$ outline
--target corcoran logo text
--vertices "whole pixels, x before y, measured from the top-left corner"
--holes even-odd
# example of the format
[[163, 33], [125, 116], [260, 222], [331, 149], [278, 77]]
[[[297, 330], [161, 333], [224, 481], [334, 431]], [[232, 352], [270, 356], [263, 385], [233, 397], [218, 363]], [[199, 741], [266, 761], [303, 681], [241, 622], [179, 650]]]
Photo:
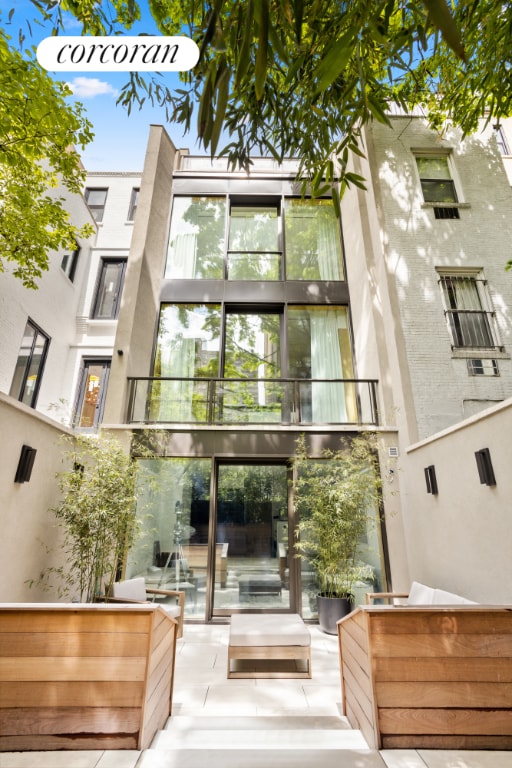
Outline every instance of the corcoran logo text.
[[109, 71], [185, 71], [194, 67], [199, 57], [199, 49], [194, 41], [184, 36], [56, 36], [46, 38], [38, 45], [37, 56], [40, 66], [49, 71], [89, 71], [94, 72]]

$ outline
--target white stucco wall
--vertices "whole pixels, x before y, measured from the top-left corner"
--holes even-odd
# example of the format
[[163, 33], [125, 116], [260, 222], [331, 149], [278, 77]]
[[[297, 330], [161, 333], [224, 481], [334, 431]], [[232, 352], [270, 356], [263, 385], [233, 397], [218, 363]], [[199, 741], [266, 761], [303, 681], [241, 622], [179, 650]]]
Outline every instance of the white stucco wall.
[[[55, 519], [49, 511], [58, 501], [59, 495], [56, 474], [65, 469], [62, 459], [63, 449], [62, 436], [71, 434], [54, 422], [12, 399], [0, 394], [0, 422], [2, 430], [2, 439], [0, 443], [0, 517], [2, 534], [0, 538], [0, 602], [49, 602], [57, 600], [57, 594], [43, 591], [40, 587], [30, 588], [26, 582], [31, 579], [37, 579], [43, 568], [60, 565], [60, 553]], [[22, 484], [14, 482], [21, 450], [24, 443], [37, 451], [30, 480]]]
[[[400, 461], [401, 493], [405, 519], [410, 578], [453, 592], [482, 603], [512, 603], [512, 398], [426, 440], [410, 447]], [[496, 486], [481, 485], [474, 452], [489, 448], [496, 481]], [[434, 464], [439, 491], [438, 495], [427, 494], [423, 468]], [[404, 582], [394, 582], [394, 588], [408, 588]]]
[[[494, 137], [475, 135], [461, 141], [457, 131], [448, 131], [443, 138], [430, 131], [422, 117], [394, 117], [392, 129], [376, 122], [369, 128], [368, 135], [372, 172], [372, 193], [375, 197], [380, 226], [381, 249], [387, 272], [388, 288], [382, 282], [374, 291], [374, 302], [380, 298], [383, 289], [396, 295], [395, 317], [387, 321], [386, 336], [390, 345], [394, 335], [398, 349], [405, 344], [405, 356], [401, 360], [403, 383], [410, 381], [419, 438], [424, 438], [472, 414], [512, 395], [512, 278], [504, 271], [512, 238], [512, 193]], [[493, 352], [492, 357], [498, 360], [500, 375], [496, 377], [468, 376], [467, 357], [491, 356], [477, 351], [467, 354], [452, 351], [436, 269], [455, 268], [482, 269], [495, 311], [495, 320], [504, 352]], [[424, 206], [414, 152], [450, 150], [459, 197], [468, 206], [461, 209], [459, 220], [436, 220], [432, 209]]]
[[[9, 393], [26, 323], [29, 318], [51, 338], [36, 407], [39, 412], [44, 413], [59, 421], [68, 419], [73, 402], [75, 382], [74, 373], [69, 364], [69, 354], [76, 337], [76, 317], [83, 303], [90, 271], [94, 235], [86, 240], [79, 240], [80, 252], [74, 282], [70, 280], [61, 268], [62, 257], [65, 251], [49, 253], [49, 268], [38, 281], [38, 290], [26, 289], [20, 281], [12, 276], [12, 267], [8, 265], [5, 272], [0, 274], [0, 392]], [[95, 224], [82, 196], [66, 194], [66, 206], [72, 222], [79, 227], [86, 223]]]

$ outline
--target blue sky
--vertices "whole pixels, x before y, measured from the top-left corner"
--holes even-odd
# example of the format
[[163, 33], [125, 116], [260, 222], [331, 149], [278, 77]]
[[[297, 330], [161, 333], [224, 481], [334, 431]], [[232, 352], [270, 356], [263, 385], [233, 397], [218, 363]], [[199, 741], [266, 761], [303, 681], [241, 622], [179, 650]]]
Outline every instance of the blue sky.
[[[82, 103], [94, 128], [95, 138], [82, 155], [83, 164], [88, 171], [104, 170], [123, 171], [142, 170], [150, 123], [163, 124], [177, 148], [188, 147], [192, 153], [203, 153], [197, 147], [195, 134], [184, 135], [182, 127], [166, 124], [164, 110], [145, 104], [141, 111], [135, 106], [129, 116], [123, 108], [116, 105], [117, 95], [128, 78], [128, 73], [113, 73], [109, 72], [95, 73], [60, 72], [53, 77], [68, 83], [74, 92], [74, 98]], [[17, 40], [20, 27], [26, 36], [25, 46], [36, 45], [49, 34], [49, 29], [33, 23], [38, 12], [29, 0], [1, 0], [2, 16], [2, 25], [13, 40]], [[137, 34], [143, 31], [150, 34], [158, 34], [147, 8], [147, 3], [141, 0], [140, 6], [146, 8], [141, 21], [129, 34]], [[80, 35], [80, 24], [70, 16], [70, 22], [65, 31], [69, 35]], [[178, 76], [172, 73], [166, 73], [166, 82], [177, 82]], [[9, 25], [7, 15], [11, 7], [15, 9]], [[31, 38], [26, 21], [30, 21], [32, 32]]]

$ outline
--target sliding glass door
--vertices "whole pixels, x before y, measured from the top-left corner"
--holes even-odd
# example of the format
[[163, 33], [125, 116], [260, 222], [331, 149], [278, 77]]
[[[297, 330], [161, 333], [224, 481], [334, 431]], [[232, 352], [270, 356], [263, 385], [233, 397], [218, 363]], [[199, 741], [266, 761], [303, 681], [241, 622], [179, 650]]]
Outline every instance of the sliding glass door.
[[290, 579], [288, 554], [288, 471], [286, 464], [263, 464], [219, 463], [217, 475], [216, 517], [216, 574], [213, 601], [213, 615], [228, 615], [233, 612], [248, 611], [290, 610]]

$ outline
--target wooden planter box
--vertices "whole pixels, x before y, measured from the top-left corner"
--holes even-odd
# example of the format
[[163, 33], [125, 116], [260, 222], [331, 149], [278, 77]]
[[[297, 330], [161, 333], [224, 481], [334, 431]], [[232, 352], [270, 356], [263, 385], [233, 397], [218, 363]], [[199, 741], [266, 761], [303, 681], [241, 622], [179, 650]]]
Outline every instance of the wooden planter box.
[[372, 749], [414, 748], [475, 749], [512, 749], [512, 606], [441, 606], [362, 606], [338, 623], [343, 708], [352, 727], [360, 729]]
[[146, 749], [157, 730], [163, 727], [171, 711], [177, 625], [159, 606], [151, 604], [129, 605], [51, 604], [0, 604], [0, 751], [112, 749]]

